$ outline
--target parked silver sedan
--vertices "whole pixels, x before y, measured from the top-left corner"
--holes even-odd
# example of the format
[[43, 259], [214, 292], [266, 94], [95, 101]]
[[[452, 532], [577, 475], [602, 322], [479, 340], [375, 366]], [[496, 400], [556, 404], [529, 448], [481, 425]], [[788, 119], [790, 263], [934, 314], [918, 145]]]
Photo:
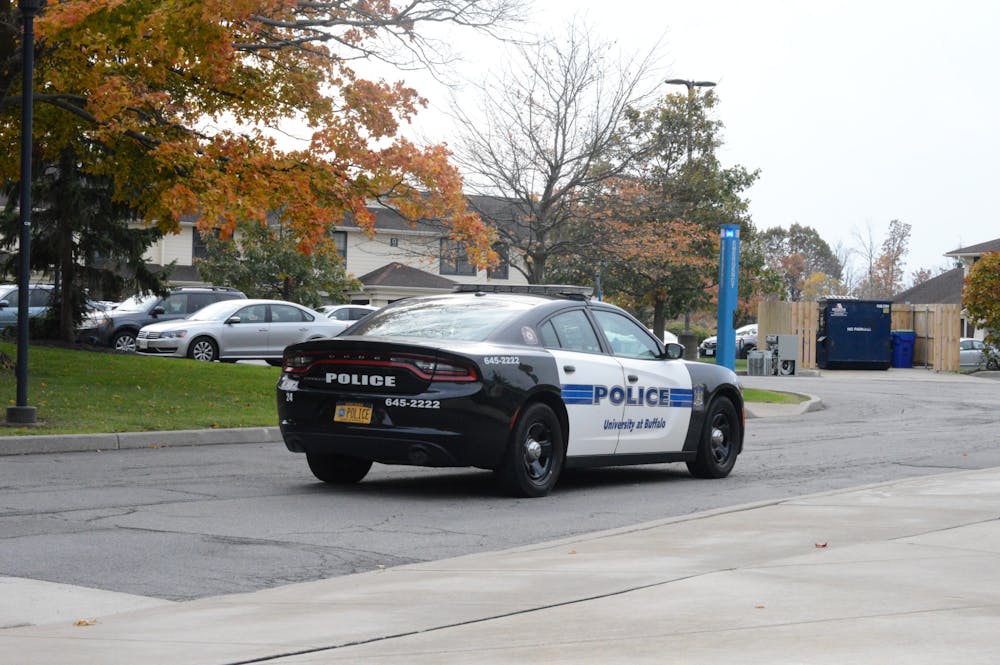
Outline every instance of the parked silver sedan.
[[994, 370], [1000, 369], [1000, 359], [995, 351], [981, 340], [970, 338], [960, 338], [960, 366]]
[[335, 337], [344, 327], [329, 319], [319, 312], [295, 303], [275, 300], [241, 299], [221, 301], [207, 306], [183, 319], [147, 325], [140, 330], [135, 341], [139, 354], [184, 357], [206, 362], [217, 360], [232, 362], [239, 360], [265, 360], [272, 364], [280, 363], [285, 346], [300, 342], [327, 337]]

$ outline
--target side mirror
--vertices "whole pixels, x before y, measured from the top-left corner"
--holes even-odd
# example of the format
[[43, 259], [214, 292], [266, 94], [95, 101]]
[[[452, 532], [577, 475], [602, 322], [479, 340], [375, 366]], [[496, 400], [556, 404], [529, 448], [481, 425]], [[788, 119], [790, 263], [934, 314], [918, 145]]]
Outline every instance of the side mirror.
[[165, 313], [165, 311], [164, 307], [160, 306], [156, 306], [150, 312], [152, 316], [156, 317]]
[[225, 324], [237, 324], [241, 323], [241, 318], [238, 316], [233, 315], [227, 319], [226, 318]]
[[0, 300], [0, 309], [4, 308], [9, 306], [9, 302], [6, 300]]
[[665, 347], [664, 358], [671, 360], [675, 360], [683, 357], [685, 347], [680, 344], [671, 342], [666, 344]]

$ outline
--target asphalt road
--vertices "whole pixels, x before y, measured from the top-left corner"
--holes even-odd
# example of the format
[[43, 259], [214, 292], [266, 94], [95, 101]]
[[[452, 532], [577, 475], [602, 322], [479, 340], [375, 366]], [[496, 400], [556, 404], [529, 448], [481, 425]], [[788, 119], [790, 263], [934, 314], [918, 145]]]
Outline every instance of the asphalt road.
[[826, 409], [791, 418], [748, 420], [746, 448], [730, 478], [717, 481], [693, 480], [681, 464], [580, 471], [566, 474], [551, 497], [518, 501], [499, 495], [489, 472], [376, 466], [363, 483], [351, 488], [331, 488], [314, 481], [302, 456], [288, 453], [281, 444], [207, 446], [0, 457], [0, 574], [178, 600], [245, 591], [487, 550], [494, 550], [710, 509], [953, 470], [1000, 467], [1000, 380], [916, 372], [824, 373], [824, 377], [747, 378], [746, 385], [797, 391], [822, 397]]

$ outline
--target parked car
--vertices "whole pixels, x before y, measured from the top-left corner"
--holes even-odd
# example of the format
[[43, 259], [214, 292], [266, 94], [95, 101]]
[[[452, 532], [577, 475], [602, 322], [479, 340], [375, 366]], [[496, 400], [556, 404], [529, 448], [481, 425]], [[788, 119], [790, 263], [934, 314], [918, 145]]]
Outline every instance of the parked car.
[[975, 368], [995, 370], [1000, 369], [1000, 357], [997, 350], [980, 340], [971, 338], [960, 338], [960, 367]]
[[342, 323], [342, 329], [345, 329], [355, 322], [363, 318], [372, 312], [377, 311], [377, 307], [367, 305], [345, 304], [339, 305], [327, 305], [319, 308], [319, 311], [323, 313], [330, 319], [334, 321], [338, 321]]
[[736, 337], [736, 348], [737, 356], [744, 359], [748, 357], [749, 352], [757, 349], [758, 345], [758, 328], [757, 324], [750, 324], [739, 328], [735, 331]]
[[335, 336], [344, 329], [339, 322], [328, 319], [319, 312], [295, 303], [275, 300], [241, 299], [213, 303], [184, 319], [146, 325], [140, 330], [136, 340], [137, 352], [141, 354], [185, 357], [200, 361], [263, 360], [279, 364], [285, 347], [299, 342]]
[[361, 320], [337, 338], [288, 346], [277, 388], [278, 421], [287, 449], [304, 454], [311, 472], [323, 482], [345, 484], [361, 481], [374, 462], [426, 466], [471, 466], [495, 470], [506, 491], [518, 496], [543, 496], [553, 488], [563, 468], [677, 462], [684, 462], [695, 477], [722, 478], [731, 472], [743, 444], [743, 401], [738, 377], [727, 368], [682, 360], [683, 347], [662, 342], [625, 311], [607, 303], [589, 300], [585, 289], [552, 285], [503, 286], [471, 284], [456, 287], [457, 293], [400, 300]]
[[182, 319], [208, 305], [221, 301], [247, 298], [241, 291], [227, 287], [179, 287], [171, 290], [165, 298], [155, 294], [138, 294], [129, 298], [111, 310], [95, 312], [85, 318], [78, 331], [78, 340], [102, 346], [109, 346], [120, 352], [134, 352], [136, 348], [136, 336], [142, 327], [152, 323]]
[[[749, 352], [757, 349], [757, 324], [750, 324], [739, 328], [735, 330], [736, 344], [736, 356], [740, 358], [747, 358]], [[699, 357], [715, 357], [717, 352], [717, 336], [711, 336], [703, 340], [699, 346]]]
[[[17, 284], [2, 284], [0, 288], [0, 331], [15, 327], [18, 320], [19, 288]], [[43, 315], [49, 308], [54, 290], [54, 286], [49, 284], [29, 284], [28, 308], [29, 318]]]

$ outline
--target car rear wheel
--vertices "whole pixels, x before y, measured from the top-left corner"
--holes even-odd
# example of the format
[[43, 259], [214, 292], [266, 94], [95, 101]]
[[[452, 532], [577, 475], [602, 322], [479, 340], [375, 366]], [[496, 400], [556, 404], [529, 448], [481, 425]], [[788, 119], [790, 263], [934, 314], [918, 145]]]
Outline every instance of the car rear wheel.
[[695, 460], [687, 463], [687, 468], [692, 475], [699, 478], [722, 478], [728, 476], [735, 463], [739, 447], [741, 422], [736, 409], [731, 400], [725, 397], [718, 397], [710, 403]]
[[136, 352], [136, 336], [134, 332], [130, 331], [122, 331], [115, 334], [115, 335], [112, 341], [112, 348], [116, 351], [126, 353], [132, 353]]
[[192, 341], [188, 349], [188, 357], [195, 360], [203, 362], [211, 362], [218, 359], [218, 348], [215, 342], [211, 339], [207, 337], [199, 337]]
[[360, 459], [342, 455], [320, 455], [306, 452], [307, 461], [310, 469], [316, 478], [326, 483], [335, 484], [355, 484], [366, 476], [372, 465], [372, 461]]
[[510, 495], [524, 497], [541, 497], [549, 493], [557, 481], [563, 466], [565, 454], [565, 446], [559, 419], [549, 406], [536, 402], [525, 409], [515, 425], [504, 459], [498, 472], [502, 487]]

